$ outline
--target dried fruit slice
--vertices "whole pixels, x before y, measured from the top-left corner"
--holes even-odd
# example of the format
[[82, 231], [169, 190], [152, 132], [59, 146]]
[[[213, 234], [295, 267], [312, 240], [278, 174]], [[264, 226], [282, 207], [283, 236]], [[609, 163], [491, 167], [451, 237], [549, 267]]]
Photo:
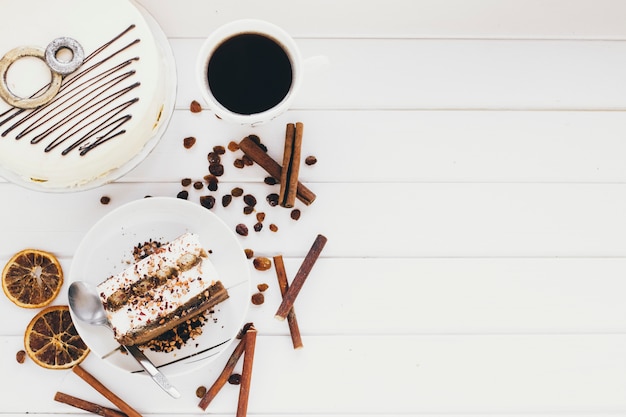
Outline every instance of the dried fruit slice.
[[55, 256], [47, 252], [34, 249], [25, 249], [14, 255], [5, 266], [2, 273], [2, 288], [9, 299], [18, 306], [29, 308], [38, 308], [48, 305], [60, 292], [63, 281], [63, 273], [59, 262]]
[[89, 349], [78, 334], [71, 318], [68, 306], [50, 306], [39, 312], [31, 321], [25, 330], [24, 343], [26, 352], [33, 361], [44, 368], [53, 369], [64, 369], [69, 368], [81, 362], [89, 353]]

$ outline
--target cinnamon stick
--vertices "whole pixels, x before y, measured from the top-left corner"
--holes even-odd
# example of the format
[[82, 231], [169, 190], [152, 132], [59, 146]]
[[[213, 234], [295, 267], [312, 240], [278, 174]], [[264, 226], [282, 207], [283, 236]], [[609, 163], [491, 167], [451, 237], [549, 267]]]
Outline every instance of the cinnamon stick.
[[211, 387], [207, 391], [200, 401], [199, 406], [204, 411], [226, 383], [233, 372], [236, 365], [245, 349], [245, 335], [244, 335], [229, 358], [223, 370]]
[[[294, 349], [299, 349], [303, 347], [302, 340], [294, 308], [293, 305], [289, 310], [287, 316], [288, 325]], [[273, 256], [274, 265], [282, 297], [284, 297], [289, 287], [285, 268], [282, 255]]]
[[281, 304], [276, 312], [275, 317], [280, 320], [284, 320], [292, 307], [302, 287], [308, 276], [327, 241], [326, 237], [320, 234], [316, 238], [311, 248], [304, 259], [292, 282], [284, 296]]
[[245, 335], [245, 350], [243, 362], [242, 376], [241, 380], [236, 417], [244, 417], [247, 415], [248, 403], [251, 380], [257, 332], [255, 328], [251, 328]]
[[92, 375], [78, 365], [73, 366], [73, 372], [80, 377], [116, 406], [129, 417], [141, 417], [141, 415], [120, 398], [113, 393]]
[[299, 122], [295, 124], [291, 123], [287, 124], [286, 131], [283, 158], [283, 164], [281, 172], [279, 202], [282, 207], [290, 208], [294, 206], [297, 193], [297, 189], [301, 154], [301, 147], [303, 132], [303, 124]]
[[[256, 163], [266, 170], [269, 175], [277, 179], [281, 179], [282, 167], [252, 140], [247, 137], [240, 141], [239, 146], [242, 151]], [[308, 188], [299, 181], [297, 182], [296, 197], [306, 205], [311, 205], [316, 198], [316, 195]]]
[[117, 410], [105, 407], [61, 392], [57, 392], [55, 395], [54, 400], [101, 416], [106, 417], [127, 417], [127, 415]]

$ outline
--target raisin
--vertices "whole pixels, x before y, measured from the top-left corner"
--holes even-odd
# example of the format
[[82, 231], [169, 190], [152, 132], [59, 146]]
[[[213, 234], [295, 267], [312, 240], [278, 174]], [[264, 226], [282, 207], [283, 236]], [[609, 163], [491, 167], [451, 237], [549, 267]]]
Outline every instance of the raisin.
[[244, 163], [242, 159], [235, 159], [233, 162], [233, 164], [235, 167], [240, 169], [244, 167]]
[[200, 181], [195, 181], [193, 185], [194, 189], [199, 190], [203, 188], [204, 186], [204, 184]]
[[254, 162], [248, 155], [243, 155], [242, 158], [241, 158], [245, 166], [251, 166], [255, 163]]
[[210, 164], [217, 164], [221, 162], [221, 158], [220, 155], [215, 152], [209, 152], [207, 155], [207, 159]]
[[234, 141], [230, 141], [228, 145], [228, 149], [233, 152], [237, 151], [240, 148], [238, 143]]
[[225, 154], [225, 147], [220, 145], [217, 145], [213, 147], [213, 150], [216, 154], [221, 155]]
[[264, 303], [264, 296], [263, 294], [259, 292], [260, 293], [256, 293], [251, 296], [251, 300], [254, 305], [260, 305]]
[[212, 164], [210, 165], [209, 166], [209, 172], [214, 175], [218, 177], [223, 175], [224, 173], [224, 166], [221, 164]]
[[255, 257], [253, 261], [254, 268], [260, 271], [265, 271], [270, 269], [272, 265], [272, 263], [270, 259], [266, 257]]
[[250, 194], [246, 194], [243, 198], [244, 202], [248, 205], [253, 207], [255, 206], [257, 202], [256, 198], [252, 195]]
[[254, 207], [250, 206], [244, 206], [243, 211], [244, 214], [247, 215], [252, 214], [250, 213], [254, 212]]
[[23, 350], [19, 350], [16, 354], [16, 361], [21, 364], [25, 362], [26, 356], [26, 352]]
[[187, 200], [189, 195], [188, 191], [184, 190], [182, 190], [177, 194], [177, 198], [183, 199]]
[[258, 222], [253, 226], [255, 227], [253, 227], [256, 232], [260, 232], [262, 230], [263, 226], [264, 225], [260, 222]]
[[239, 187], [236, 187], [231, 190], [232, 197], [240, 197], [242, 194], [243, 196], [243, 189]]
[[228, 194], [224, 194], [226, 195], [222, 196], [222, 206], [225, 207], [226, 207], [231, 203], [232, 199], [232, 195]]
[[267, 201], [269, 205], [273, 207], [278, 205], [279, 201], [279, 195], [276, 193], [270, 193], [266, 198]]
[[204, 386], [199, 386], [196, 390], [196, 395], [198, 398], [202, 398], [206, 394], [207, 388]]
[[273, 232], [277, 232], [278, 230], [278, 226], [274, 224], [270, 224], [269, 227], [269, 229]]
[[264, 182], [269, 185], [274, 185], [278, 184], [279, 181], [273, 177], [265, 177]]
[[210, 195], [205, 195], [207, 196], [201, 196], [200, 199], [200, 204], [204, 207], [208, 209], [212, 209], [214, 207], [215, 203], [215, 197], [214, 197]]
[[106, 196], [102, 196], [100, 199], [100, 203], [104, 205], [105, 205], [109, 204], [111, 200], [110, 197]]
[[241, 223], [237, 225], [235, 229], [236, 233], [242, 236], [247, 236], [248, 234], [248, 230], [247, 226]]
[[211, 175], [206, 175], [204, 178], [205, 181], [207, 181], [208, 186], [207, 188], [211, 191], [217, 191], [219, 179], [214, 175], [210, 174]]
[[314, 156], [307, 156], [305, 159], [305, 164], [310, 166], [316, 164], [317, 162], [317, 158]]
[[230, 376], [228, 379], [229, 384], [235, 385], [239, 385], [241, 382], [241, 375], [236, 373], [231, 375]]
[[266, 291], [269, 287], [270, 286], [266, 283], [261, 283], [257, 285], [257, 289], [261, 292], [262, 292]]
[[263, 222], [265, 218], [265, 213], [263, 212], [258, 212], [256, 215], [257, 221], [259, 222]]
[[254, 255], [254, 251], [251, 249], [246, 248], [245, 250], [244, 248], [244, 252], [245, 254], [247, 259], [251, 259]]
[[294, 220], [299, 220], [299, 219], [301, 216], [301, 211], [298, 209], [293, 209], [290, 214], [290, 217]]
[[198, 113], [202, 111], [202, 107], [200, 103], [198, 101], [194, 100], [190, 103], [190, 111], [193, 113]]
[[181, 180], [181, 185], [184, 187], [189, 186], [192, 182], [193, 181], [189, 178], [185, 178]]
[[183, 139], [183, 146], [187, 149], [189, 149], [194, 146], [196, 142], [196, 138], [191, 136]]

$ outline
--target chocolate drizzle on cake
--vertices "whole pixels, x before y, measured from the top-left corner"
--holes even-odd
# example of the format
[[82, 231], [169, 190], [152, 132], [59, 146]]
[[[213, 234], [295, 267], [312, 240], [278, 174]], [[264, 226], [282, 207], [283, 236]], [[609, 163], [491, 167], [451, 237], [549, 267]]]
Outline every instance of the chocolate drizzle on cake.
[[[0, 114], [0, 126], [9, 125], [0, 135], [5, 137], [14, 131], [20, 130], [15, 136], [15, 140], [29, 138], [32, 145], [45, 144], [44, 151], [49, 152], [59, 148], [63, 156], [77, 149], [81, 156], [106, 142], [125, 134], [124, 125], [133, 118], [129, 110], [140, 98], [130, 96], [135, 89], [140, 86], [140, 82], [134, 80], [136, 73], [132, 66], [140, 57], [120, 60], [120, 54], [139, 43], [140, 39], [128, 39], [136, 25], [132, 25], [108, 42], [98, 48], [85, 58], [82, 66], [75, 72], [64, 78], [61, 88], [54, 100], [44, 106], [30, 110], [12, 108]], [[45, 90], [47, 86], [40, 89], [34, 96]]]

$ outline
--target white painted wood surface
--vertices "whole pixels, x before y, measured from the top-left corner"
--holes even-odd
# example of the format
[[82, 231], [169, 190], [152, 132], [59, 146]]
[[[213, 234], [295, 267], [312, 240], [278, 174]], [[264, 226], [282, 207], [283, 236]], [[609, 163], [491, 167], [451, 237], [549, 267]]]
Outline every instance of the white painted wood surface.
[[[174, 117], [160, 144], [139, 167], [115, 183], [91, 191], [65, 195], [37, 193], [0, 181], [0, 264], [25, 246], [56, 252], [67, 272], [81, 237], [102, 216], [122, 204], [148, 195], [177, 196], [182, 178], [201, 179], [207, 172], [206, 152], [214, 147], [256, 132], [276, 159], [281, 158], [285, 122], [305, 122], [304, 155], [316, 155], [319, 164], [301, 169], [301, 178], [319, 196], [296, 223], [285, 210], [258, 204], [280, 231], [253, 233], [241, 243], [264, 255], [283, 254], [291, 278], [318, 232], [330, 239], [296, 303], [305, 349], [293, 352], [285, 325], [272, 318], [280, 299], [273, 272], [253, 272], [253, 284], [268, 282], [265, 305], [250, 308], [249, 318], [259, 329], [249, 415], [296, 415], [333, 417], [354, 415], [481, 416], [616, 416], [626, 414], [626, 192], [626, 24], [626, 2], [606, 0], [497, 1], [427, 0], [287, 2], [283, 1], [140, 0], [163, 27], [175, 52], [180, 83]], [[294, 36], [305, 57], [325, 56], [328, 64], [310, 70], [293, 109], [268, 125], [251, 129], [227, 125], [207, 111], [191, 115], [187, 106], [200, 96], [193, 79], [193, 67], [202, 40], [218, 25], [242, 17], [262, 18], [280, 25]], [[0, 416], [76, 414], [75, 410], [52, 400], [57, 390], [106, 405], [106, 401], [70, 372], [43, 370], [29, 361], [18, 365], [14, 354], [23, 347], [23, 331], [34, 312], [17, 308], [2, 296], [0, 302]], [[184, 394], [180, 400], [170, 399], [143, 377], [117, 371], [91, 355], [84, 366], [145, 415], [206, 415], [197, 406], [196, 387], [211, 384], [226, 360], [172, 380]], [[277, 190], [263, 183], [264, 173], [258, 166], [237, 170], [229, 152], [218, 196], [238, 185], [260, 197]], [[238, 388], [228, 385], [206, 411], [215, 416], [235, 415]], [[239, 203], [213, 209], [228, 225], [253, 221], [243, 215]], [[181, 146], [186, 135], [199, 139], [190, 151]], [[192, 202], [209, 192], [189, 189]], [[98, 201], [105, 194], [113, 200], [106, 207]], [[64, 293], [54, 303], [67, 303]]]

